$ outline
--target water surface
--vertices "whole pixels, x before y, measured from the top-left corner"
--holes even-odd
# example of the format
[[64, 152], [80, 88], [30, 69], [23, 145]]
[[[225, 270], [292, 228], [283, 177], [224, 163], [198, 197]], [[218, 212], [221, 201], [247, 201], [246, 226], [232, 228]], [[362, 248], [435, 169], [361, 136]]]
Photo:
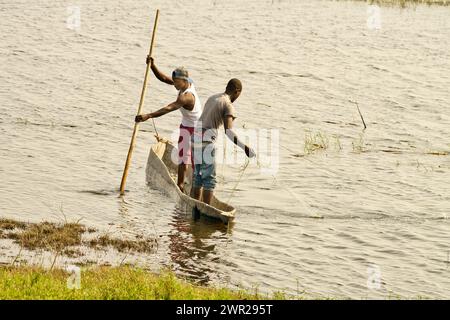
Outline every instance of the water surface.
[[[153, 267], [171, 266], [179, 274], [205, 284], [259, 286], [260, 291], [283, 290], [292, 294], [304, 291], [317, 295], [359, 298], [388, 296], [391, 292], [409, 297], [419, 295], [449, 299], [449, 269], [450, 157], [436, 154], [450, 152], [450, 90], [450, 31], [449, 8], [420, 6], [414, 9], [381, 8], [382, 30], [367, 29], [367, 6], [363, 3], [323, 1], [159, 1], [77, 1], [81, 11], [81, 29], [77, 32], [66, 27], [68, 1], [4, 1], [0, 10], [0, 195], [0, 216], [35, 222], [67, 218], [123, 235], [141, 234], [160, 238], [158, 253], [140, 263]], [[280, 133], [280, 166], [276, 176], [264, 175], [255, 163], [249, 165], [230, 202], [237, 207], [236, 223], [230, 228], [208, 220], [194, 221], [154, 187], [145, 185], [145, 167], [150, 144], [154, 141], [151, 122], [141, 125], [124, 203], [117, 194], [140, 93], [155, 9], [161, 9], [155, 56], [157, 65], [167, 72], [182, 64], [188, 68], [202, 99], [223, 90], [228, 78], [237, 77], [243, 81], [244, 91], [237, 103], [236, 127], [278, 129]], [[174, 100], [176, 91], [152, 77], [144, 110], [155, 110]], [[305, 131], [321, 132], [330, 138], [329, 149], [298, 157], [304, 153]], [[217, 192], [226, 201], [239, 176], [238, 165], [218, 169], [225, 177]], [[155, 121], [160, 134], [170, 136], [179, 125], [180, 115], [175, 113]], [[366, 285], [375, 266], [381, 273], [380, 289]], [[357, 100], [368, 126], [364, 133], [356, 107], [349, 99]]]

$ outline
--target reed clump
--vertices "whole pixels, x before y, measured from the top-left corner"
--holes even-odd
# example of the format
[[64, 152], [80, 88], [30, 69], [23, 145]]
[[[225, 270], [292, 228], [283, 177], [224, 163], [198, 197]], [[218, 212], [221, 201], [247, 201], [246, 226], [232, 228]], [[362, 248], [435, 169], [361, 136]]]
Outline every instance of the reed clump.
[[326, 150], [334, 146], [335, 151], [343, 151], [343, 146], [339, 135], [329, 135], [323, 132], [319, 131], [317, 132], [305, 131], [304, 151], [304, 155], [298, 154], [292, 154], [296, 157], [301, 157], [305, 155], [309, 155], [318, 151]]
[[127, 240], [112, 238], [107, 235], [103, 235], [95, 239], [90, 240], [88, 243], [90, 247], [95, 248], [101, 248], [112, 247], [120, 252], [124, 252], [133, 251], [141, 253], [151, 253], [155, 251], [157, 243], [155, 239], [131, 240]]
[[364, 138], [362, 134], [360, 134], [358, 138], [354, 139], [352, 142], [352, 146], [353, 152], [357, 153], [361, 153], [366, 151], [365, 146]]
[[3, 218], [1, 219], [0, 220], [0, 230], [6, 230], [21, 229], [25, 229], [27, 225], [26, 223], [17, 221], [11, 219], [7, 219]]
[[41, 249], [48, 249], [54, 251], [61, 251], [67, 247], [76, 246], [81, 244], [81, 236], [85, 231], [85, 227], [76, 223], [67, 223], [59, 225], [57, 224], [46, 222], [36, 224], [30, 224], [24, 231], [17, 233], [17, 240], [24, 248], [32, 250]]
[[405, 7], [423, 4], [426, 5], [432, 5], [449, 6], [450, 4], [450, 0], [355, 0], [358, 1], [363, 1], [369, 4], [374, 5], [393, 6], [397, 6], [405, 8]]
[[70, 257], [76, 257], [84, 255], [78, 248], [82, 246], [94, 249], [105, 249], [110, 247], [120, 252], [128, 252], [149, 253], [154, 252], [157, 245], [157, 240], [152, 238], [143, 238], [138, 240], [113, 238], [108, 235], [101, 235], [96, 238], [89, 240], [84, 240], [83, 235], [87, 233], [95, 233], [97, 230], [93, 228], [88, 228], [78, 223], [62, 223], [60, 224], [47, 222], [35, 223], [26, 223], [9, 219], [0, 219], [0, 239], [9, 239], [20, 245], [21, 248], [32, 250], [37, 250], [41, 249], [54, 252]]
[[324, 150], [328, 149], [329, 145], [329, 139], [327, 135], [319, 131], [315, 133], [311, 132], [305, 132], [305, 136], [304, 151], [305, 154], [311, 154], [319, 150]]

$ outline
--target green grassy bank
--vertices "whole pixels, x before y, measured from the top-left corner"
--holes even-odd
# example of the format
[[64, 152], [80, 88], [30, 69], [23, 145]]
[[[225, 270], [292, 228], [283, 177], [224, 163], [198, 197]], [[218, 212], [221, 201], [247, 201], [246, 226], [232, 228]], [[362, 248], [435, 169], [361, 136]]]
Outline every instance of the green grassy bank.
[[62, 270], [46, 270], [39, 268], [23, 266], [19, 267], [0, 267], [0, 299], [6, 300], [35, 299], [60, 299], [65, 300], [69, 299], [134, 300], [146, 299], [151, 300], [159, 299], [176, 300], [186, 299], [225, 300], [234, 299], [238, 300], [247, 299], [287, 299], [283, 293], [275, 293], [270, 296], [259, 294], [255, 292], [251, 293], [243, 290], [235, 291], [224, 288], [213, 288], [196, 286], [177, 278], [170, 272], [164, 272], [158, 275], [139, 269], [126, 266], [122, 267], [100, 267], [81, 269], [79, 289], [70, 289], [68, 285], [70, 274]]

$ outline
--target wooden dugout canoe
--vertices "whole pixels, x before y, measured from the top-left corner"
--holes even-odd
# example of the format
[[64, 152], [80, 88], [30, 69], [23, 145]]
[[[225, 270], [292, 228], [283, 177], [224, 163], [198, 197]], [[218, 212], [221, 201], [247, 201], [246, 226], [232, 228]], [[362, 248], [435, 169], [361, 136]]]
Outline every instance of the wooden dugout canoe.
[[152, 145], [149, 154], [146, 170], [146, 177], [147, 183], [159, 189], [171, 198], [180, 202], [187, 211], [191, 213], [195, 207], [202, 214], [209, 217], [222, 220], [225, 224], [234, 219], [235, 212], [235, 208], [219, 200], [214, 195], [210, 206], [189, 196], [192, 183], [192, 169], [190, 165], [185, 180], [185, 193], [181, 192], [176, 183], [178, 166], [172, 159], [172, 153], [177, 160], [178, 149], [172, 143], [165, 139], [160, 138], [158, 142]]

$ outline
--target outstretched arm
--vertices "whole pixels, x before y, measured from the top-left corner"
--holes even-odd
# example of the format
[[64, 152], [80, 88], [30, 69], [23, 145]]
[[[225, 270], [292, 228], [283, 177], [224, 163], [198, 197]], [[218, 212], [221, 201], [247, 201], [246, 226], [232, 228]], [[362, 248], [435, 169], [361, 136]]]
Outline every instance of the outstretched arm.
[[253, 149], [246, 145], [241, 141], [233, 130], [232, 128], [233, 126], [233, 117], [229, 114], [224, 120], [224, 124], [225, 132], [226, 136], [235, 144], [243, 150], [244, 150], [247, 156], [247, 157], [252, 158], [256, 156], [256, 155]]
[[193, 96], [188, 94], [183, 94], [185, 95], [179, 95], [177, 100], [166, 106], [154, 112], [147, 114], [135, 116], [135, 122], [142, 122], [147, 120], [151, 118], [155, 118], [160, 117], [166, 114], [179, 109], [185, 106], [189, 106], [194, 104], [194, 98]]
[[174, 85], [172, 78], [166, 75], [157, 68], [154, 62], [154, 58], [149, 56], [147, 56], [147, 64], [149, 64], [150, 62], [151, 69], [155, 75], [157, 79], [161, 81], [170, 85]]

